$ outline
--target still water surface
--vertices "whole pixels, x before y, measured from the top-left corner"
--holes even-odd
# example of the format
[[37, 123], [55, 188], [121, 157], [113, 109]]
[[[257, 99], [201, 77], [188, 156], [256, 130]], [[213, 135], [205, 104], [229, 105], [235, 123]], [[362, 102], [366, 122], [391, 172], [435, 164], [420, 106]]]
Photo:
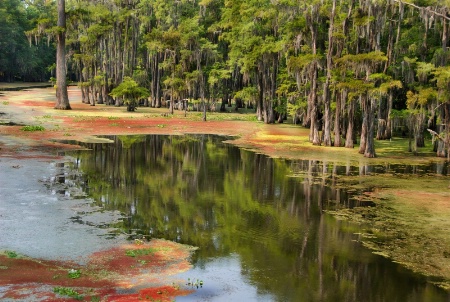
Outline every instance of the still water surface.
[[359, 197], [363, 192], [349, 192], [336, 186], [336, 177], [342, 174], [351, 175], [382, 173], [447, 174], [448, 165], [439, 165], [418, 167], [396, 166], [340, 166], [318, 161], [292, 161], [270, 158], [221, 142], [226, 138], [206, 135], [186, 136], [164, 136], [153, 135], [112, 137], [112, 143], [84, 145], [91, 150], [73, 153], [71, 180], [99, 205], [108, 210], [118, 210], [126, 217], [115, 226], [131, 238], [163, 238], [199, 247], [192, 259], [194, 268], [180, 277], [203, 280], [204, 284], [195, 294], [177, 299], [177, 301], [450, 301], [449, 294], [427, 283], [425, 278], [416, 275], [362, 247], [359, 238], [360, 227], [336, 220], [322, 211], [335, 208], [371, 205]]

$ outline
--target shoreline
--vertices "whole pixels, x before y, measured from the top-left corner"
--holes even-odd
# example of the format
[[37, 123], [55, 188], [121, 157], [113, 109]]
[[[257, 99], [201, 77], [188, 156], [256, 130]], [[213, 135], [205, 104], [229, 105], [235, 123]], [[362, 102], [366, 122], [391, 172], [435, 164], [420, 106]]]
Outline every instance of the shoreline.
[[[168, 108], [138, 108], [137, 112], [127, 112], [125, 107], [117, 107], [101, 105], [93, 106], [81, 103], [81, 93], [77, 87], [71, 86], [69, 92], [72, 110], [61, 111], [53, 109], [54, 97], [52, 89], [48, 88], [6, 92], [0, 94], [0, 146], [0, 160], [27, 158], [31, 160], [41, 160], [52, 161], [58, 159], [58, 151], [75, 149], [80, 147], [62, 143], [62, 141], [95, 141], [102, 135], [173, 134], [214, 134], [232, 137], [229, 143], [274, 157], [290, 159], [305, 159], [354, 165], [401, 163], [421, 164], [432, 162], [442, 163], [446, 160], [434, 157], [430, 151], [423, 150], [424, 157], [415, 157], [400, 148], [394, 148], [400, 139], [395, 139], [391, 142], [380, 142], [380, 157], [373, 159], [365, 159], [353, 149], [313, 146], [307, 141], [309, 130], [289, 124], [266, 125], [262, 123], [248, 120], [240, 113], [208, 113], [207, 122], [201, 121], [200, 113], [190, 112], [187, 118], [182, 111], [176, 111], [173, 117], [164, 115]], [[376, 203], [376, 207], [366, 208], [344, 209], [331, 214], [338, 219], [345, 219], [365, 226], [363, 244], [374, 251], [418, 273], [443, 280], [435, 284], [450, 291], [450, 234], [443, 232], [432, 232], [436, 229], [448, 229], [450, 218], [450, 175], [437, 178], [432, 175], [414, 179], [399, 179], [392, 175], [365, 175], [351, 178], [339, 177], [338, 184], [346, 188], [372, 186], [376, 185], [382, 188], [365, 195]], [[45, 131], [21, 131], [23, 125], [41, 125]], [[376, 240], [372, 238], [383, 238], [382, 243]], [[428, 244], [425, 250], [423, 244]], [[366, 215], [369, 210], [371, 215]]]

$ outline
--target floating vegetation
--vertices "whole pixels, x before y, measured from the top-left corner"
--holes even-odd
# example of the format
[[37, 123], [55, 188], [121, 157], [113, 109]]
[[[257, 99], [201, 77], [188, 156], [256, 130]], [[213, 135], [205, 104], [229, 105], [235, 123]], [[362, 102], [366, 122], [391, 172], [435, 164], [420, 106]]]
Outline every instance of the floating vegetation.
[[198, 279], [194, 280], [195, 279], [190, 280], [192, 279], [188, 278], [188, 282], [185, 284], [192, 287], [196, 287], [198, 290], [199, 286], [201, 289], [203, 285], [203, 281]]

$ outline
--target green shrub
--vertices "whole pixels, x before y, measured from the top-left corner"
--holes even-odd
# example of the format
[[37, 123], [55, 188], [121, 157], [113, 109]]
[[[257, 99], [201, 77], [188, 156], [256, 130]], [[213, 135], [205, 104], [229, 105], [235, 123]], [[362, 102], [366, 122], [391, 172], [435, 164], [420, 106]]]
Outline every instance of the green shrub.
[[20, 129], [23, 131], [28, 131], [32, 132], [39, 131], [45, 131], [45, 128], [43, 126], [39, 125], [26, 125], [28, 126], [24, 126]]

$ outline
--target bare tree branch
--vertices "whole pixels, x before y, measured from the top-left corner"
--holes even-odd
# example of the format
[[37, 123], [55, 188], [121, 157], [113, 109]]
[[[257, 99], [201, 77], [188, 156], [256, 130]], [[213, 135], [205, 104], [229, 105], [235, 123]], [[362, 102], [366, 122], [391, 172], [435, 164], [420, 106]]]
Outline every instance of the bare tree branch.
[[450, 17], [448, 17], [448, 16], [438, 12], [434, 10], [432, 10], [428, 7], [421, 7], [414, 4], [413, 3], [405, 2], [401, 0], [392, 0], [395, 2], [405, 4], [413, 7], [417, 9], [424, 9], [431, 13], [435, 15], [443, 18], [450, 21]]

